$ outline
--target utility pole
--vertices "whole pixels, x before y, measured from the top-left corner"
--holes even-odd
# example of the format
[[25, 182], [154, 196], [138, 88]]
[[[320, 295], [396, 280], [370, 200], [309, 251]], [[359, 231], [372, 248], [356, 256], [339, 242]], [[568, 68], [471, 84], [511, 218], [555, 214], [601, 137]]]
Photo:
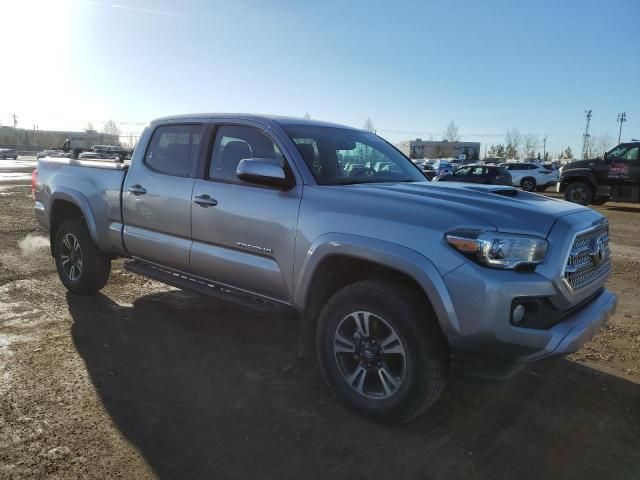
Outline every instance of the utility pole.
[[543, 140], [543, 160], [547, 161], [546, 160], [546, 147], [547, 139], [547, 135], [545, 132]]
[[626, 122], [626, 112], [621, 112], [623, 113], [619, 113], [617, 117], [617, 122], [620, 123], [619, 132], [618, 144], [620, 144], [621, 140], [621, 134], [622, 126], [623, 122]]
[[592, 110], [587, 110], [585, 111], [586, 117], [586, 125], [585, 132], [583, 138], [583, 143], [582, 158], [585, 159], [588, 157], [588, 147], [590, 135], [589, 134], [589, 128], [590, 122], [592, 115]]
[[18, 128], [17, 127], [17, 116], [16, 114], [12, 114], [13, 122], [14, 129]]

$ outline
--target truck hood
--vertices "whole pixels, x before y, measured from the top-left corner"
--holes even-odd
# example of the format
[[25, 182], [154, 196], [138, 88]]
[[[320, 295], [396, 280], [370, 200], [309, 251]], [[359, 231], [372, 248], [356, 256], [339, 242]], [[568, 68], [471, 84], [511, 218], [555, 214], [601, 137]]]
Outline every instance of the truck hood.
[[455, 182], [417, 182], [411, 183], [358, 184], [345, 187], [360, 193], [379, 197], [376, 202], [385, 199], [394, 202], [406, 203], [406, 208], [415, 208], [417, 212], [427, 212], [431, 215], [435, 214], [445, 216], [449, 213], [469, 218], [470, 224], [482, 220], [499, 231], [506, 232], [528, 234], [546, 237], [558, 218], [583, 211], [589, 211], [587, 207], [526, 192], [508, 186], [484, 185]]
[[602, 162], [602, 160], [596, 159], [588, 159], [586, 160], [579, 160], [571, 162], [564, 166], [563, 172], [564, 171], [581, 168], [587, 168], [589, 169], [593, 167], [596, 162]]

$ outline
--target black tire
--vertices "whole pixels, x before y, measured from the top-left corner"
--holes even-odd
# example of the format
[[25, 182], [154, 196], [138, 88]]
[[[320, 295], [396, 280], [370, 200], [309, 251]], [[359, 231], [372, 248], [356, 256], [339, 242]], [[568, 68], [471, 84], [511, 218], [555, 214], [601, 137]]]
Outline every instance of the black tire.
[[[62, 223], [56, 232], [54, 242], [54, 257], [59, 277], [68, 291], [77, 294], [90, 294], [101, 290], [106, 284], [109, 278], [111, 267], [111, 259], [102, 253], [94, 243], [87, 228], [83, 218], [72, 218]], [[78, 248], [74, 248], [76, 239]], [[80, 261], [79, 266], [77, 261], [78, 257]]]
[[537, 188], [536, 186], [536, 191], [541, 192], [543, 192], [547, 190], [547, 186], [538, 186]]
[[535, 190], [536, 188], [536, 182], [534, 178], [530, 177], [526, 177], [521, 180], [521, 188], [525, 191], [531, 192]]
[[586, 206], [592, 202], [593, 198], [593, 192], [591, 188], [587, 183], [581, 182], [573, 182], [567, 186], [564, 192], [564, 196], [565, 200], [571, 202]]
[[[316, 331], [316, 351], [323, 376], [340, 401], [358, 414], [388, 423], [401, 423], [411, 420], [432, 405], [444, 390], [448, 379], [449, 361], [448, 345], [429, 306], [412, 289], [384, 280], [364, 280], [343, 288], [332, 296], [321, 312]], [[354, 340], [357, 329], [350, 337], [340, 328], [354, 317], [349, 314], [369, 312], [370, 336]], [[371, 349], [362, 347], [366, 340], [367, 346], [373, 341], [374, 349], [389, 346], [389, 350], [401, 349], [403, 353], [378, 353], [368, 368], [363, 354], [370, 358]], [[335, 340], [338, 333], [353, 342], [354, 350], [347, 353], [334, 351], [334, 345], [348, 345]], [[346, 378], [361, 367], [366, 373], [364, 379], [357, 377], [350, 383]], [[384, 342], [392, 337], [388, 330], [397, 335], [398, 341]], [[347, 369], [346, 363], [355, 365], [352, 372]], [[395, 375], [382, 381], [386, 373]], [[381, 337], [377, 343], [375, 338], [379, 333]]]

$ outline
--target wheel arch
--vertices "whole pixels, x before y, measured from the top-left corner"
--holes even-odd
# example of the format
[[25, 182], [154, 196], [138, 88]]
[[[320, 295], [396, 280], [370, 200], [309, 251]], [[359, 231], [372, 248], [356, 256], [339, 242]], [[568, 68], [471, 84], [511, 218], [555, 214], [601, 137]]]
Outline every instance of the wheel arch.
[[88, 199], [81, 193], [72, 189], [63, 189], [53, 193], [50, 198], [50, 205], [49, 226], [51, 254], [53, 255], [54, 241], [55, 235], [58, 228], [66, 219], [79, 217], [83, 218], [91, 236], [93, 241], [97, 243], [97, 228], [93, 214]]
[[[308, 250], [296, 282], [297, 287], [293, 296], [294, 306], [300, 311], [310, 314], [311, 318], [315, 317], [326, 300], [340, 288], [354, 282], [368, 278], [385, 278], [390, 277], [419, 289], [432, 309], [443, 333], [446, 337], [455, 335], [460, 332], [459, 322], [450, 296], [442, 277], [432, 262], [418, 252], [394, 243], [349, 234], [326, 234], [317, 239]], [[346, 278], [337, 277], [336, 272], [340, 274], [345, 273]]]
[[583, 182], [589, 185], [595, 194], [597, 186], [597, 182], [595, 177], [593, 173], [589, 170], [583, 170], [569, 173], [565, 173], [560, 180], [561, 186], [561, 193], [569, 184], [577, 182]]
[[531, 175], [526, 175], [521, 178], [519, 183], [520, 183], [521, 186], [525, 180], [532, 180], [537, 187], [538, 183], [535, 177]]

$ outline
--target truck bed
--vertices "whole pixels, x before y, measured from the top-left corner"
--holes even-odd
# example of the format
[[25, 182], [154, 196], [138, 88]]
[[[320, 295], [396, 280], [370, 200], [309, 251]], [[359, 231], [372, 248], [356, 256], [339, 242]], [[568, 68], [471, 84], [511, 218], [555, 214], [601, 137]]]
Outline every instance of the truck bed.
[[51, 229], [50, 223], [55, 216], [54, 204], [59, 205], [69, 202], [79, 206], [86, 220], [93, 239], [102, 251], [117, 254], [125, 253], [122, 238], [122, 223], [121, 200], [122, 185], [128, 169], [128, 163], [120, 163], [108, 161], [45, 157], [38, 161], [38, 173], [35, 187], [37, 191], [35, 209], [38, 220], [46, 229]]

